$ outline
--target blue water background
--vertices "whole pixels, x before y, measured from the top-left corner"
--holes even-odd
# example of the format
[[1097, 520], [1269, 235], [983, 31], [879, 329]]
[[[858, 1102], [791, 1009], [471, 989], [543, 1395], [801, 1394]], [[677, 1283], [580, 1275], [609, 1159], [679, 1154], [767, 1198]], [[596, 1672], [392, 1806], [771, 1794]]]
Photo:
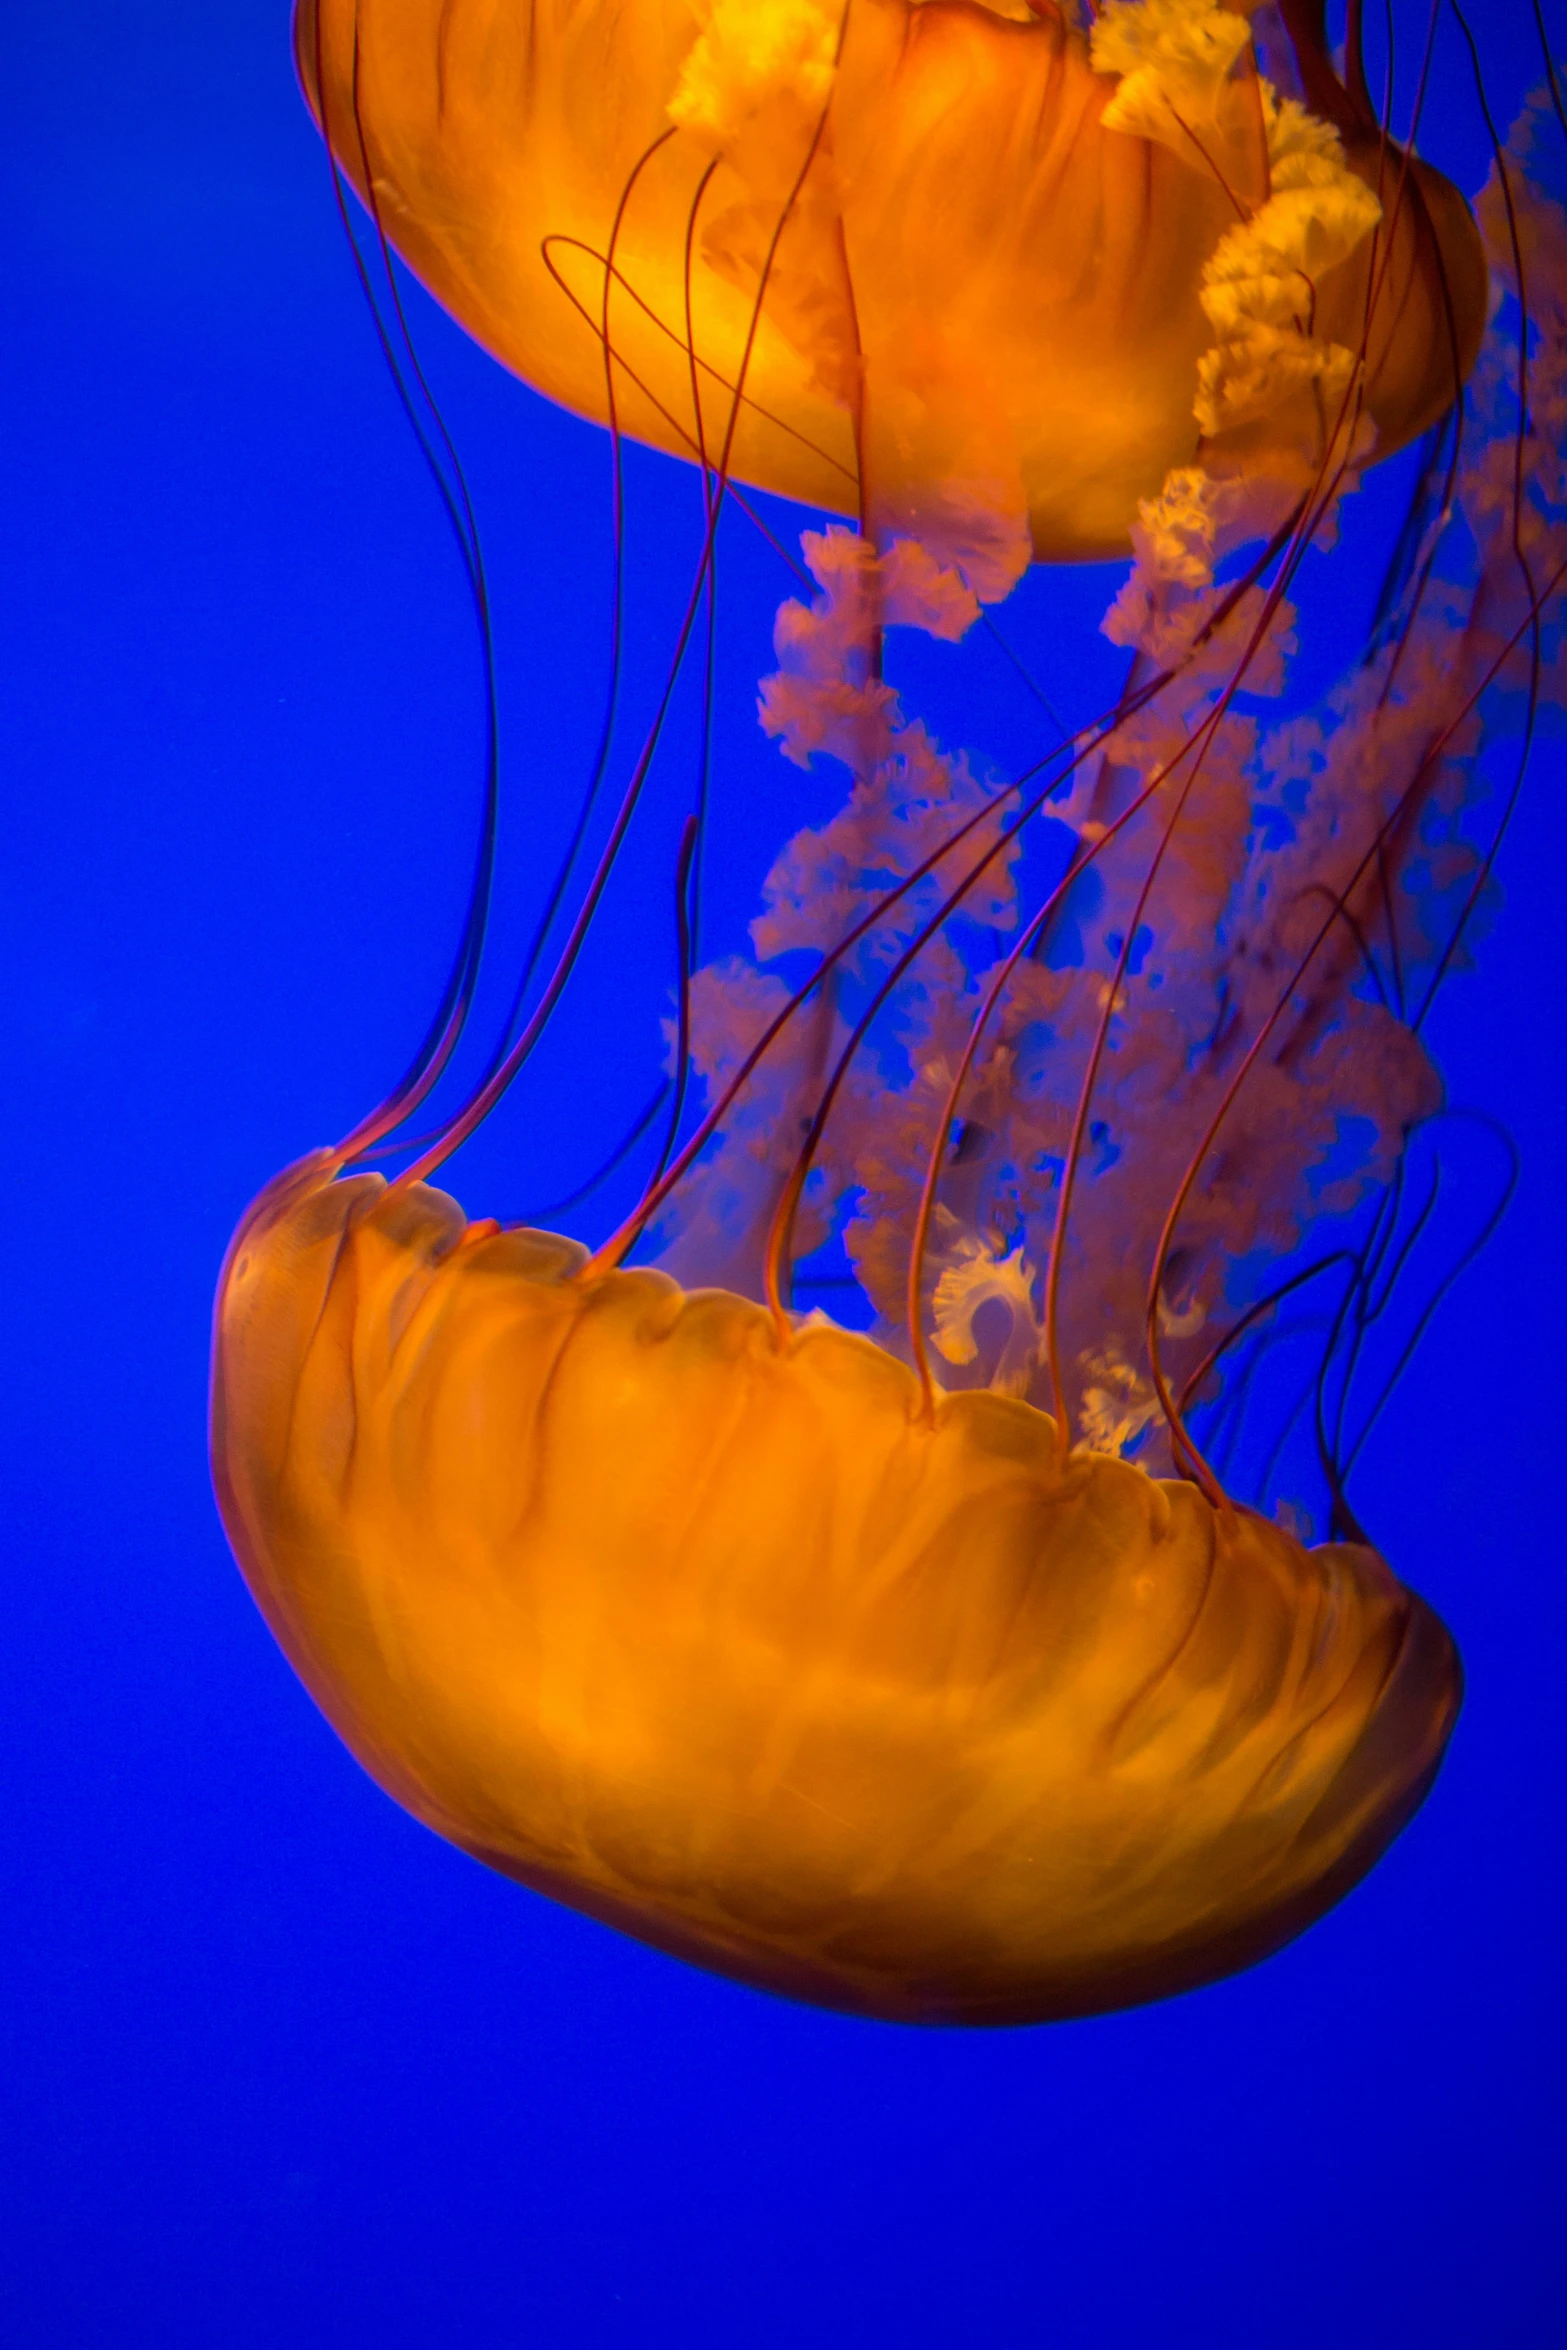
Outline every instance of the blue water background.
[[[1356, 1491], [1367, 1523], [1458, 1632], [1470, 1698], [1428, 1807], [1364, 1887], [1296, 1946], [1241, 1979], [1142, 2013], [1024, 2035], [917, 2035], [793, 2009], [684, 1969], [493, 1878], [402, 1816], [343, 1752], [274, 1649], [232, 1565], [208, 1490], [204, 1430], [209, 1297], [234, 1219], [277, 1166], [340, 1131], [398, 1074], [440, 987], [470, 861], [479, 740], [473, 631], [451, 550], [358, 303], [275, 0], [98, 0], [47, 10], [10, 1], [0, 102], [0, 795], [0, 1052], [7, 1066], [0, 1455], [0, 2338], [31, 2350], [680, 2346], [680, 2350], [1077, 2350], [1529, 2350], [1563, 2338], [1563, 1744], [1567, 1619], [1563, 1509], [1563, 755], [1546, 742], [1501, 862], [1506, 904], [1432, 1027], [1453, 1099], [1505, 1118], [1523, 1156], [1518, 1197], [1490, 1251], [1441, 1310], [1379, 1433]], [[416, 324], [472, 477], [495, 577], [507, 718], [507, 924], [568, 818], [598, 724], [607, 600], [604, 442], [510, 383], [421, 301]], [[681, 810], [679, 779], [654, 800], [604, 938], [526, 1098], [458, 1170], [471, 1212], [524, 1213], [587, 1175], [653, 1077], [669, 966], [668, 864]], [[771, 849], [835, 790], [783, 766], [750, 717], [783, 572], [739, 535], [726, 540], [724, 678], [708, 921], [714, 944], [738, 944]], [[631, 698], [643, 708], [690, 560], [693, 487], [673, 466], [632, 460], [637, 600]], [[1037, 718], [1006, 676], [931, 660], [916, 671], [938, 731], [1006, 760]], [[1101, 580], [1027, 597], [1015, 625], [1048, 691], [1078, 691]], [[1447, 42], [1447, 136], [1469, 185], [1484, 159]], [[1527, 11], [1488, 28], [1503, 98], [1518, 91]], [[1338, 620], [1351, 639], [1376, 581], [1350, 549]]]

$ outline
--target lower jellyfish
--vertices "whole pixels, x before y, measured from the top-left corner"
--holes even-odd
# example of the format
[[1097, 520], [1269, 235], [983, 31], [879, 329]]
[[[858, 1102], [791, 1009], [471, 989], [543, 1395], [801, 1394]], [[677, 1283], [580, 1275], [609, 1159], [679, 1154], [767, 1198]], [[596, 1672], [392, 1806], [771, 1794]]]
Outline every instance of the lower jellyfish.
[[[593, 875], [553, 892], [565, 936], [458, 1102], [415, 1134], [458, 1064], [483, 948], [494, 811], [453, 982], [410, 1073], [376, 1113], [267, 1187], [234, 1239], [217, 1301], [214, 1477], [234, 1550], [284, 1651], [359, 1760], [416, 1816], [493, 1866], [666, 1949], [773, 1990], [888, 2019], [999, 2024], [1093, 2013], [1204, 1983], [1277, 1949], [1361, 1877], [1424, 1798], [1458, 1713], [1461, 1676], [1448, 1632], [1368, 1546], [1324, 1387], [1399, 1267], [1398, 1208], [1411, 1139], [1442, 1105], [1425, 1016], [1481, 901], [1538, 706], [1560, 696], [1567, 537], [1567, 221], [1543, 185], [1562, 118], [1552, 75], [1496, 151], [1477, 221], [1371, 106], [1354, 6], [1340, 75], [1311, 0], [1241, 14], [1187, 0], [1114, 0], [1083, 30], [1058, 8], [757, 5], [577, 12], [319, 2], [296, 28], [306, 90], [374, 219], [477, 333], [544, 389], [696, 461], [706, 523], [677, 669], [710, 582], [716, 521], [752, 480], [855, 513], [806, 536], [759, 712], [788, 759], [845, 773], [845, 805], [787, 841], [765, 880], [750, 953], [691, 968], [689, 906], [700, 809], [682, 838], [671, 1114], [636, 1208], [598, 1247], [467, 1217], [427, 1180], [518, 1079], [567, 986], [640, 805], [658, 731], [634, 765]], [[1133, 561], [1103, 627], [1129, 657], [1118, 696], [1008, 776], [941, 747], [886, 676], [888, 630], [961, 639], [1030, 561], [1125, 548]], [[1316, 1393], [1331, 1540], [1228, 1497], [1199, 1435], [1245, 1396], [1247, 1344], [1312, 1283], [1331, 1297]], [[1267, 722], [1297, 652], [1298, 599], [1369, 464], [1425, 431], [1412, 504], [1369, 642], [1321, 705]], [[838, 1249], [869, 1328], [795, 1310], [794, 1262]], [[1125, 266], [1128, 192], [1154, 274]], [[1119, 304], [1126, 347], [1088, 342]]]

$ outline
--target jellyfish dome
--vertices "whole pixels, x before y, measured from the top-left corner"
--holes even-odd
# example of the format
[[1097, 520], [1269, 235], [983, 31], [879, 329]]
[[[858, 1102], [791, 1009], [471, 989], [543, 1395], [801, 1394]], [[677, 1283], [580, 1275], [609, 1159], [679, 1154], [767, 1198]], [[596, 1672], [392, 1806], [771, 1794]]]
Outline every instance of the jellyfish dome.
[[[1370, 94], [1356, 7], [1337, 63], [1320, 1], [1110, 0], [1095, 12], [950, 0], [299, 0], [295, 48], [306, 96], [389, 270], [395, 249], [468, 330], [540, 392], [692, 464], [704, 536], [670, 689], [713, 581], [718, 522], [750, 484], [852, 519], [806, 530], [758, 710], [787, 763], [840, 781], [842, 806], [779, 845], [744, 952], [701, 961], [697, 861], [707, 785], [681, 831], [668, 1102], [633, 1212], [594, 1244], [468, 1215], [429, 1178], [528, 1073], [646, 808], [655, 724], [587, 868], [573, 843], [498, 1041], [458, 1084], [487, 939], [496, 787], [451, 984], [410, 1071], [376, 1111], [268, 1185], [235, 1234], [218, 1291], [212, 1405], [213, 1475], [233, 1549], [279, 1644], [358, 1760], [416, 1817], [498, 1870], [666, 1950], [769, 1990], [892, 2021], [1001, 2025], [1091, 2014], [1207, 1983], [1276, 1950], [1363, 1877], [1430, 1789], [1459, 1710], [1462, 1674], [1447, 1629], [1373, 1549], [1350, 1504], [1346, 1397], [1397, 1269], [1408, 1153], [1444, 1109], [1425, 1017], [1491, 881], [1495, 746], [1522, 740], [1567, 671], [1567, 219], [1546, 185], [1559, 123], [1548, 84], [1497, 148], [1474, 214]], [[1006, 775], [938, 742], [887, 675], [889, 631], [961, 640], [1033, 564], [1117, 555], [1126, 567], [1102, 628], [1126, 659], [1118, 694]], [[1331, 1538], [1228, 1492], [1201, 1435], [1246, 1402], [1246, 1348], [1303, 1289], [1330, 1296], [1314, 1400]], [[1369, 466], [1427, 436], [1371, 638], [1325, 701], [1267, 722], [1297, 654], [1300, 591]], [[797, 1307], [795, 1262], [838, 1249], [864, 1328]]]
[[[725, 446], [731, 475], [861, 519], [876, 536], [905, 532], [962, 565], [980, 597], [1005, 594], [1026, 562], [1121, 553], [1141, 499], [1198, 450], [1197, 377], [1218, 317], [1248, 362], [1209, 390], [1204, 432], [1221, 470], [1259, 451], [1297, 465], [1319, 435], [1323, 353], [1364, 349], [1364, 405], [1386, 450], [1446, 410], [1474, 360], [1486, 304], [1486, 268], [1464, 205], [1437, 172], [1392, 148], [1362, 86], [1339, 84], [1328, 61], [1320, 0], [1290, 0], [1288, 51], [1322, 113], [1277, 96], [1256, 67], [1247, 11], [1150, 0], [1103, 9], [1090, 34], [1054, 4], [983, 6], [968, 0], [540, 0], [301, 0], [295, 47], [306, 91], [344, 164], [422, 278], [489, 350], [555, 400], [687, 458]], [[1311, 336], [1284, 337], [1309, 312]]]

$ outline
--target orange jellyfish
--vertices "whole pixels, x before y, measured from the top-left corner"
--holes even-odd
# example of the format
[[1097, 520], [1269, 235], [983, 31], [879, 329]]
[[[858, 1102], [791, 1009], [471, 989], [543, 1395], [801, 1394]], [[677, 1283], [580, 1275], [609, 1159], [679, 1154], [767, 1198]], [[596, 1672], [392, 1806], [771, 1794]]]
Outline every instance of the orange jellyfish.
[[[1487, 757], [1559, 682], [1567, 518], [1567, 223], [1538, 183], [1550, 93], [1502, 140], [1476, 219], [1370, 97], [1357, 9], [1336, 71], [1319, 1], [1108, 0], [1094, 12], [944, 0], [300, 0], [295, 51], [327, 145], [376, 227], [471, 331], [539, 390], [696, 466], [706, 535], [672, 676], [709, 583], [716, 517], [752, 483], [853, 518], [808, 534], [759, 708], [787, 757], [845, 771], [843, 809], [781, 846], [745, 956], [682, 971], [671, 1038], [676, 1116], [635, 1212], [597, 1246], [467, 1216], [427, 1180], [520, 1076], [564, 991], [640, 803], [658, 730], [636, 762], [553, 967], [524, 986], [499, 1048], [445, 1112], [482, 950], [491, 834], [451, 987], [411, 1072], [376, 1113], [267, 1188], [235, 1235], [217, 1300], [211, 1444], [223, 1519], [256, 1598], [303, 1681], [364, 1766], [417, 1817], [494, 1867], [667, 1950], [769, 1989], [882, 2018], [977, 2025], [1076, 2016], [1177, 1992], [1253, 1962], [1304, 1928], [1367, 1871], [1431, 1786], [1460, 1703], [1448, 1632], [1363, 1539], [1330, 1446], [1333, 1539], [1319, 1546], [1227, 1496], [1192, 1429], [1235, 1376], [1240, 1344], [1304, 1280], [1333, 1286], [1335, 1341], [1388, 1275], [1393, 1200], [1408, 1140], [1441, 1102], [1422, 1027], [1490, 874]], [[939, 746], [885, 675], [888, 629], [958, 638], [1037, 560], [1131, 558], [1104, 628], [1130, 657], [1117, 700], [1006, 777]], [[1264, 723], [1296, 649], [1296, 592], [1369, 464], [1426, 432], [1419, 496], [1364, 656], [1322, 707]], [[840, 1244], [872, 1318], [863, 1332], [793, 1307], [793, 1262]], [[1371, 1237], [1299, 1266], [1312, 1221], [1360, 1211]], [[675, 878], [685, 914], [698, 817]]]

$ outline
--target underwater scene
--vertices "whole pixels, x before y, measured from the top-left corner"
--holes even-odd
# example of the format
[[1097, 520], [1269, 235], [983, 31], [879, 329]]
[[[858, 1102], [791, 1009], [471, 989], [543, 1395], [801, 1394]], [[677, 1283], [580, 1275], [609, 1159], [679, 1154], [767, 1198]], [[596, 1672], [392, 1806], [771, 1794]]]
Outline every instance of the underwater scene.
[[14, 1134], [0, 1503], [7, 1776], [2, 2331], [23, 2345], [1040, 2345], [1531, 2345], [1563, 2327], [1563, 1599], [1550, 1376], [1567, 1302], [1555, 1208], [1567, 1086], [1559, 910], [1567, 659], [1567, 27], [1536, 0], [829, 0], [94, 0], [13, 23], [4, 138], [8, 585], [1, 890]]

